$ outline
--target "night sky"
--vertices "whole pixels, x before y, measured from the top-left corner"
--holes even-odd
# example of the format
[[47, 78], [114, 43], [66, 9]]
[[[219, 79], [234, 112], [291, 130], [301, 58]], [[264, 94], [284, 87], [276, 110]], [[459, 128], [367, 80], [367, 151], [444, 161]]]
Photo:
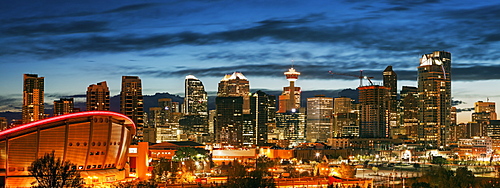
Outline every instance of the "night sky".
[[[365, 75], [373, 76], [375, 83], [381, 83], [382, 71], [390, 64], [398, 75], [398, 90], [404, 85], [416, 86], [417, 68], [421, 55], [441, 50], [452, 52], [452, 91], [455, 102], [461, 109], [473, 107], [473, 103], [480, 100], [500, 101], [500, 1], [398, 0], [374, 1], [370, 0], [320, 1], [272, 1], [268, 0], [262, 1], [117, 1], [19, 0], [21, 1], [0, 1], [0, 111], [20, 111], [22, 103], [22, 74], [33, 73], [45, 77], [45, 102], [51, 104], [54, 99], [70, 96], [83, 96], [88, 85], [107, 80], [112, 95], [119, 94], [122, 75], [139, 75], [143, 82], [143, 94], [166, 92], [183, 95], [184, 76], [192, 74], [202, 80], [207, 90], [214, 93], [217, 89], [217, 84], [224, 75], [237, 71], [241, 72], [249, 79], [252, 89], [280, 90], [288, 84], [283, 74], [292, 64], [301, 75], [296, 85], [308, 90], [356, 88], [360, 82], [355, 77], [328, 75], [328, 71], [358, 75], [358, 70], [364, 70]], [[459, 116], [459, 121], [470, 121], [470, 112], [462, 112]]]

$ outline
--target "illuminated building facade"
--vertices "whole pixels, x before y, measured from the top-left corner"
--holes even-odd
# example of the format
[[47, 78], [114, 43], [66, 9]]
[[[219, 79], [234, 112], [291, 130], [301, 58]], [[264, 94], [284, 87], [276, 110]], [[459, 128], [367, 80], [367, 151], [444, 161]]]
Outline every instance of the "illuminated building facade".
[[473, 122], [477, 123], [481, 130], [480, 134], [476, 136], [486, 136], [487, 134], [486, 128], [492, 119], [493, 120], [497, 120], [497, 115], [495, 111], [495, 102], [487, 102], [479, 101], [475, 103], [475, 106], [474, 113], [472, 113], [472, 122]]
[[183, 108], [184, 106], [183, 112], [184, 114], [189, 115], [193, 114], [198, 115], [208, 115], [208, 99], [207, 92], [205, 91], [203, 83], [193, 75], [188, 75], [185, 79], [185, 94]]
[[216, 142], [225, 145], [234, 145], [238, 146], [242, 144], [243, 130], [242, 131], [244, 121], [243, 116], [243, 97], [216, 97], [216, 112], [217, 114], [215, 124], [215, 136]]
[[[399, 129], [400, 125], [397, 120], [398, 120], [398, 113], [397, 109], [398, 105], [397, 88], [397, 74], [393, 71], [392, 66], [387, 66], [385, 70], [383, 72], [383, 86], [389, 89], [388, 95], [389, 95], [388, 103], [389, 119], [389, 125], [392, 129], [397, 130]], [[394, 135], [399, 134], [401, 134], [396, 131], [397, 132], [391, 132], [391, 136]]]
[[208, 132], [208, 97], [203, 84], [199, 79], [192, 75], [188, 75], [185, 79], [185, 94], [183, 106], [184, 117], [179, 122], [181, 126], [182, 131], [189, 135], [190, 135], [190, 139], [195, 140], [199, 142], [206, 142], [211, 141]]
[[419, 141], [427, 147], [447, 146], [448, 132], [451, 122], [451, 57], [451, 53], [442, 51], [436, 51], [430, 54], [424, 54], [420, 60], [420, 65], [418, 68], [418, 85], [419, 107], [419, 124], [418, 133]]
[[44, 119], [45, 116], [44, 111], [44, 77], [40, 77], [36, 74], [24, 74], [23, 81], [24, 79], [23, 86], [23, 98], [22, 115], [22, 119], [23, 123], [27, 123], [39, 120]]
[[251, 113], [249, 118], [245, 118], [251, 120], [251, 126], [247, 128], [250, 131], [244, 131], [244, 134], [254, 138], [248, 139], [243, 138], [245, 143], [245, 139], [249, 144], [258, 145], [262, 145], [267, 142], [268, 138], [268, 130], [269, 124], [275, 122], [275, 96], [269, 95], [259, 90], [251, 95]]
[[496, 154], [500, 153], [500, 120], [491, 120], [489, 124], [487, 126], [487, 136], [491, 138], [492, 142], [492, 145], [493, 149], [496, 153]]
[[293, 109], [298, 109], [302, 106], [300, 106], [301, 94], [301, 88], [299, 87], [295, 87], [295, 82], [298, 78], [300, 74], [301, 73], [296, 71], [293, 67], [288, 70], [288, 71], [284, 73], [286, 77], [286, 78], [289, 82], [289, 86], [288, 87], [284, 87], [283, 90], [282, 95], [279, 96], [279, 108], [278, 113], [283, 113], [291, 111]]
[[234, 72], [233, 74], [229, 74], [225, 75], [223, 79], [219, 82], [218, 87], [217, 97], [242, 97], [244, 102], [243, 107], [243, 113], [245, 114], [249, 114], [250, 112], [250, 101], [249, 97], [250, 91], [250, 85], [248, 80], [242, 73], [238, 72]]
[[276, 129], [272, 131], [276, 134], [277, 140], [289, 140], [290, 146], [297, 146], [302, 143], [306, 142], [306, 130], [307, 118], [306, 113], [301, 111], [306, 109], [302, 108], [297, 110], [293, 110], [289, 112], [283, 113], [276, 113]]
[[[251, 143], [253, 142], [247, 139], [253, 138], [255, 142], [255, 131], [251, 121], [251, 98], [249, 81], [247, 79], [241, 72], [235, 72], [230, 75], [225, 75], [223, 79], [219, 83], [218, 91], [216, 99], [216, 114], [217, 112], [215, 123], [215, 138], [216, 142], [226, 145], [233, 145], [240, 146]], [[245, 136], [246, 140], [243, 140]]]
[[147, 115], [148, 119], [147, 123], [147, 127], [144, 128], [143, 140], [152, 143], [158, 143], [172, 141], [179, 141], [184, 139], [187, 140], [185, 136], [179, 126], [179, 121], [181, 113], [174, 111], [177, 109], [178, 103], [173, 103], [171, 98], [159, 98], [158, 101], [158, 107], [151, 107]]
[[405, 130], [404, 135], [408, 138], [418, 140], [418, 117], [419, 119], [418, 95], [417, 88], [409, 86], [403, 86], [400, 94], [401, 98], [401, 121]]
[[55, 100], [54, 103], [54, 116], [65, 115], [63, 114], [73, 113], [74, 111], [74, 102], [73, 98], [62, 98], [59, 100]]
[[388, 110], [388, 102], [389, 98], [388, 95], [389, 89], [382, 86], [373, 85], [371, 86], [358, 87], [360, 93], [359, 98], [361, 112], [360, 113], [360, 125], [359, 132], [361, 138], [384, 138], [388, 137], [389, 130], [388, 119], [389, 115]]
[[350, 98], [344, 97], [340, 97], [338, 98], [334, 98], [333, 122], [333, 133], [332, 137], [355, 137], [359, 136], [359, 110], [355, 110], [355, 105], [353, 104], [354, 100]]
[[136, 137], [137, 141], [142, 141], [143, 139], [144, 116], [143, 103], [142, 87], [141, 80], [138, 76], [122, 76], [122, 84], [120, 98], [120, 113], [124, 114], [134, 121], [136, 125], [137, 129]]
[[5, 117], [0, 117], [0, 131], [4, 130], [8, 128], [9, 128], [7, 120]]
[[105, 81], [95, 84], [89, 85], [87, 89], [87, 93], [86, 108], [87, 111], [92, 111], [96, 110], [101, 111], [109, 111], [110, 109], [110, 94], [109, 89], [106, 82]]
[[[33, 122], [5, 130], [0, 132], [0, 169], [3, 173], [0, 176], [0, 182], [4, 183], [4, 187], [30, 187], [32, 182], [36, 180], [29, 173], [28, 168], [32, 162], [41, 157], [47, 153], [55, 152], [55, 156], [64, 160], [76, 164], [73, 168], [79, 170], [82, 177], [87, 184], [102, 184], [105, 182], [113, 182], [126, 179], [125, 168], [127, 160], [127, 152], [135, 130], [135, 125], [131, 119], [122, 114], [106, 111], [90, 111], [63, 115]], [[89, 180], [85, 177], [93, 177]]]
[[307, 113], [306, 140], [309, 142], [326, 142], [329, 137], [330, 139], [333, 135], [333, 124], [332, 120], [333, 110], [333, 102], [334, 102], [333, 98], [327, 97], [323, 95], [319, 95], [312, 98], [307, 98]]

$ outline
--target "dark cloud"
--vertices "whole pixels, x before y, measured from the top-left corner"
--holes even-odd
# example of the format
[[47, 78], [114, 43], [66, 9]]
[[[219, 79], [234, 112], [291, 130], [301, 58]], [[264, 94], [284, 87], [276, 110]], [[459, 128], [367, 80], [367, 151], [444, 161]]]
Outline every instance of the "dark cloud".
[[158, 5], [159, 4], [151, 3], [142, 3], [144, 4], [140, 4], [128, 5], [124, 6], [114, 9], [102, 12], [105, 13], [117, 13], [124, 12], [135, 11], [145, 9]]
[[[230, 74], [234, 71], [242, 72], [249, 77], [282, 77], [284, 72], [290, 68], [291, 63], [287, 64], [282, 62], [276, 63], [242, 63], [237, 61], [232, 65], [197, 68], [179, 66], [175, 69], [167, 68], [150, 67], [126, 66], [117, 66], [112, 69], [93, 69], [89, 71], [102, 71], [108, 74], [123, 75], [136, 75], [162, 78], [177, 77], [191, 74], [199, 76], [210, 77], [221, 77], [226, 74]], [[349, 80], [356, 79], [354, 76], [359, 75], [359, 67], [369, 67], [370, 63], [364, 64], [361, 62], [352, 62], [348, 64], [341, 62], [327, 61], [323, 62], [307, 61], [299, 61], [294, 63], [295, 69], [301, 73], [301, 78], [306, 79], [330, 79]], [[452, 81], [487, 80], [500, 79], [500, 65], [476, 66], [477, 67], [465, 66], [457, 67], [452, 69]], [[363, 70], [363, 75], [373, 77], [374, 82], [382, 80], [382, 73], [387, 65], [397, 65], [397, 62], [383, 62], [388, 64], [373, 65], [374, 69]], [[403, 81], [417, 81], [417, 68], [410, 69], [406, 68], [403, 69], [393, 66], [395, 71], [398, 76], [398, 80]], [[329, 74], [330, 71], [337, 73], [353, 75], [353, 76], [335, 75]], [[252, 55], [251, 57], [241, 57], [247, 60], [252, 59], [259, 60]]]
[[393, 7], [389, 8], [383, 10], [385, 11], [405, 11], [410, 10], [410, 8], [406, 6], [394, 6], [396, 7]]
[[500, 21], [500, 4], [495, 4], [497, 5], [491, 5], [476, 7], [458, 9], [446, 10], [443, 11], [439, 14], [442, 14], [444, 18], [453, 19], [469, 20], [474, 21], [481, 21], [478, 23], [481, 23], [486, 20], [491, 23], [491, 22], [496, 23]]
[[426, 5], [431, 4], [440, 3], [440, 0], [387, 0], [388, 3], [394, 5], [398, 5], [410, 7], [408, 6], [415, 6]]
[[458, 108], [456, 109], [457, 113], [463, 112], [467, 112], [474, 111], [474, 108], [472, 107], [470, 108]]
[[86, 94], [78, 94], [72, 95], [56, 93], [45, 93], [45, 97], [54, 98], [86, 98]]
[[2, 33], [5, 35], [16, 36], [21, 36], [44, 35], [55, 35], [68, 34], [81, 33], [102, 32], [108, 30], [107, 27], [108, 23], [101, 21], [90, 21], [78, 21], [67, 23], [51, 23], [31, 24], [27, 25], [15, 26], [5, 29]]
[[9, 111], [19, 111], [23, 108], [21, 108], [22, 104], [22, 98], [15, 98], [7, 96], [0, 96], [0, 112]]
[[63, 96], [60, 98], [86, 98], [87, 97], [86, 94], [77, 94], [75, 95], [69, 95]]
[[[452, 49], [461, 48], [450, 40], [442, 40], [441, 36], [430, 34], [424, 38], [417, 34], [408, 34], [411, 32], [428, 26], [415, 26], [415, 24], [402, 25], [372, 24], [368, 23], [364, 24], [356, 22], [333, 25], [329, 24], [315, 24], [328, 19], [322, 14], [311, 14], [299, 18], [283, 19], [268, 19], [255, 22], [249, 27], [218, 32], [206, 33], [191, 32], [138, 34], [89, 34], [82, 36], [61, 38], [56, 40], [52, 39], [39, 39], [31, 41], [19, 41], [16, 48], [4, 46], [0, 55], [24, 54], [35, 55], [47, 59], [63, 57], [70, 55], [90, 53], [108, 53], [137, 52], [145, 56], [161, 56], [170, 54], [147, 51], [162, 49], [174, 46], [185, 45], [217, 45], [227, 43], [247, 42], [268, 43], [282, 43], [286, 42], [295, 43], [305, 43], [323, 44], [326, 49], [330, 46], [349, 46], [356, 49], [374, 51], [370, 53], [363, 53], [346, 58], [358, 58], [362, 56], [372, 56], [367, 58], [383, 58], [388, 55], [393, 58], [402, 57], [409, 54], [420, 54], [429, 52], [433, 50]], [[32, 28], [25, 28], [25, 33], [64, 33], [64, 30], [76, 32], [88, 32], [106, 29], [106, 22], [80, 22], [62, 26], [58, 29], [49, 25], [45, 28], [39, 25]], [[261, 52], [253, 57], [247, 56], [251, 60], [259, 61], [269, 56], [299, 56], [304, 59], [319, 58], [305, 49], [296, 54], [276, 54], [277, 49], [272, 49], [267, 52]], [[232, 52], [213, 52], [198, 57], [204, 59], [239, 59], [239, 55]], [[437, 30], [447, 27], [440, 24], [431, 26]], [[493, 34], [487, 39], [493, 41], [498, 39], [497, 35]], [[137, 8], [152, 6], [148, 4], [139, 6]], [[88, 27], [74, 27], [80, 24]], [[393, 37], [395, 36], [407, 36], [405, 37]], [[36, 43], [38, 45], [26, 45]], [[378, 54], [385, 55], [379, 57]]]
[[69, 14], [65, 13], [61, 14], [53, 13], [50, 12], [44, 15], [30, 16], [22, 17], [18, 17], [6, 19], [0, 19], [4, 24], [14, 24], [25, 23], [44, 22], [64, 19], [69, 18], [76, 18], [80, 17], [80, 18], [98, 15], [103, 15], [115, 13], [120, 13], [134, 11], [141, 10], [153, 7], [160, 4], [152, 3], [145, 3], [141, 4], [127, 5], [108, 10], [100, 11], [80, 11], [88, 7], [83, 6], [77, 11], [73, 12]]
[[10, 103], [15, 102], [19, 100], [18, 98], [13, 98], [4, 96], [0, 96], [0, 104]]
[[456, 100], [452, 99], [451, 105], [454, 106], [456, 106], [462, 104], [466, 104], [466, 103], [460, 100]]

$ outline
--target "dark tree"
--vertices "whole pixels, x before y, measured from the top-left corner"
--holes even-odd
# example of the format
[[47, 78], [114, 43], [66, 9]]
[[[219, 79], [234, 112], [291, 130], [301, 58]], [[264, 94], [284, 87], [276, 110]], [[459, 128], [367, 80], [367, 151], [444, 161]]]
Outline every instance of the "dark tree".
[[452, 182], [457, 187], [473, 187], [473, 186], [475, 183], [475, 178], [473, 173], [471, 172], [473, 171], [468, 170], [467, 167], [458, 167], [456, 171], [455, 176]]
[[273, 166], [274, 162], [270, 159], [265, 157], [261, 157], [256, 159], [256, 164], [254, 164], [247, 166], [236, 161], [233, 162], [232, 167], [229, 171], [229, 174], [226, 187], [229, 188], [253, 188], [257, 187], [262, 188], [272, 188], [276, 187], [274, 180], [269, 174], [268, 168]]
[[416, 182], [418, 183], [413, 183], [412, 186], [412, 188], [431, 188], [430, 184], [425, 182]]
[[68, 161], [63, 161], [59, 158], [55, 159], [54, 151], [51, 153], [47, 153], [42, 157], [34, 161], [31, 165], [29, 169], [30, 175], [35, 176], [36, 181], [32, 183], [38, 187], [43, 188], [49, 187], [53, 188], [74, 187], [79, 187], [82, 183], [82, 177], [81, 179], [80, 174], [76, 169], [76, 165]]

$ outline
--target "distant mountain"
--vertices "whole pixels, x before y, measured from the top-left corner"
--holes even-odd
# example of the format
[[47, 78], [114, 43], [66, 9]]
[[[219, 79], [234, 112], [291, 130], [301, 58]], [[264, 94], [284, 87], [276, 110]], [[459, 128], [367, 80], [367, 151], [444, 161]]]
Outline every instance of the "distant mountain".
[[[302, 91], [301, 104], [305, 107], [307, 103], [307, 98], [313, 97], [317, 95], [323, 95], [327, 97], [331, 97], [335, 98], [340, 97], [347, 97], [355, 99], [357, 102], [358, 96], [358, 91], [351, 89], [346, 89], [342, 90], [320, 90]], [[174, 95], [167, 93], [157, 93], [153, 95], [144, 95], [144, 111], [149, 113], [149, 107], [158, 107], [158, 99], [165, 98], [171, 98], [173, 102], [179, 102], [179, 105], [183, 103], [184, 98], [178, 95]], [[117, 95], [110, 98], [110, 110], [116, 112], [120, 112], [120, 95]], [[6, 117], [9, 122], [13, 119], [22, 119], [22, 112], [0, 112], [0, 117]], [[215, 95], [210, 95], [208, 99], [208, 107], [210, 110], [215, 109], [215, 103], [216, 93], [212, 93]], [[282, 93], [278, 90], [260, 90], [270, 95], [274, 95], [278, 100], [278, 96]], [[79, 108], [84, 111], [86, 107], [86, 102], [75, 102], [75, 108]], [[49, 114], [53, 114], [53, 109], [45, 109], [45, 113]], [[259, 90], [252, 90], [252, 93]]]
[[[178, 95], [174, 95], [167, 93], [157, 93], [153, 95], [143, 95], [144, 105], [144, 110], [145, 112], [149, 112], [149, 108], [152, 107], [158, 107], [158, 99], [164, 98], [168, 98], [172, 99], [173, 102], [179, 102], [181, 105], [184, 99], [184, 98]], [[120, 112], [120, 95], [117, 95], [110, 98], [110, 109], [111, 111]]]

